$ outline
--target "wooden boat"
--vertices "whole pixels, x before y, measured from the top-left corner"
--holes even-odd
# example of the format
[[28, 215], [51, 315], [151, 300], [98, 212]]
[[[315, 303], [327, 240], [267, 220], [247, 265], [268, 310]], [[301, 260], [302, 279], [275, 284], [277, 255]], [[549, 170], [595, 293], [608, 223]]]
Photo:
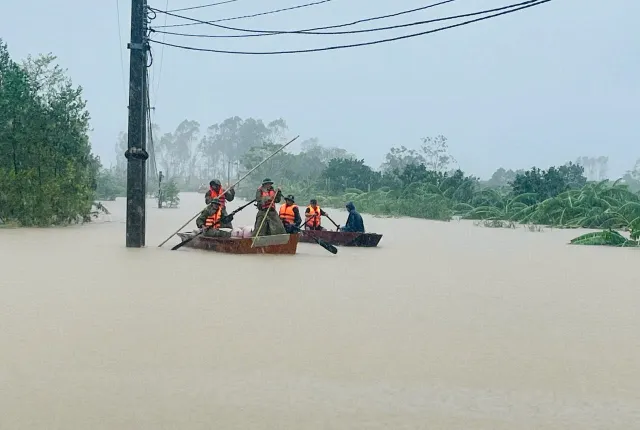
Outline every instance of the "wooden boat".
[[305, 232], [301, 233], [300, 242], [313, 243], [314, 239], [310, 236], [314, 236], [327, 242], [334, 245], [352, 247], [376, 247], [382, 238], [382, 234], [370, 233], [365, 233], [347, 232], [324, 230], [305, 230]]
[[[200, 235], [183, 246], [187, 247], [224, 253], [239, 254], [296, 254], [299, 238], [299, 234], [286, 234], [282, 235], [262, 236], [256, 239], [254, 247], [254, 238], [220, 238], [208, 237]], [[177, 233], [181, 240], [184, 241], [195, 235], [195, 233]]]

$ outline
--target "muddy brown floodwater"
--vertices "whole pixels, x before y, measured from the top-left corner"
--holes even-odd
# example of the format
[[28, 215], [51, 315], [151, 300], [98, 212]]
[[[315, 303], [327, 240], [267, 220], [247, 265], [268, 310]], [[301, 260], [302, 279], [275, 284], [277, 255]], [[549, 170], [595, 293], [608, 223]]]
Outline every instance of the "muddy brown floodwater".
[[[378, 249], [340, 248], [336, 257], [314, 244], [300, 244], [297, 256], [234, 256], [187, 249], [169, 251], [177, 238], [158, 249], [157, 245], [203, 206], [202, 194], [183, 194], [181, 208], [158, 210], [149, 200], [147, 249], [125, 249], [124, 200], [104, 203], [113, 212], [111, 220], [62, 229], [0, 229], [0, 430], [202, 429], [580, 429], [640, 429], [640, 253], [633, 250], [566, 246], [580, 231], [540, 231], [477, 228], [467, 222], [442, 223], [411, 219], [364, 218], [368, 230], [385, 234]], [[249, 207], [236, 219], [235, 225], [251, 225], [256, 212]], [[346, 213], [332, 209], [331, 217], [344, 223]]]

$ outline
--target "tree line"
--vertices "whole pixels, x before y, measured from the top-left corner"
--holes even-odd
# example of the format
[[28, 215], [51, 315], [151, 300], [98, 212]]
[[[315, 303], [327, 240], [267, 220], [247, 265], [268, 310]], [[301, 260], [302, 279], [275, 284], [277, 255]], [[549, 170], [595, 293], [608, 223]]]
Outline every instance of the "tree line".
[[[342, 207], [346, 201], [354, 201], [364, 212], [383, 215], [416, 217], [447, 221], [456, 216], [483, 221], [487, 226], [512, 226], [518, 223], [546, 224], [563, 227], [616, 228], [630, 228], [634, 223], [640, 187], [640, 160], [619, 180], [614, 183], [603, 179], [607, 172], [608, 157], [580, 157], [575, 161], [543, 169], [536, 167], [518, 170], [500, 168], [487, 180], [466, 174], [449, 151], [447, 137], [439, 135], [422, 138], [418, 149], [410, 149], [404, 146], [392, 147], [386, 155], [383, 163], [377, 170], [343, 148], [322, 146], [316, 137], [302, 141], [299, 152], [283, 151], [256, 170], [238, 191], [240, 197], [251, 198], [261, 178], [270, 177], [288, 193], [294, 194], [300, 203], [316, 197], [322, 204]], [[185, 120], [173, 132], [162, 134], [156, 149], [157, 164], [181, 190], [205, 190], [209, 180], [215, 177], [231, 183], [280, 147], [288, 130], [285, 120], [278, 119], [266, 123], [258, 119], [233, 117], [208, 127], [202, 136], [198, 122]], [[118, 152], [124, 152], [126, 138], [121, 137]], [[126, 165], [115, 165], [123, 179]]]
[[[162, 133], [156, 124], [151, 127], [156, 141], [148, 140], [147, 145], [150, 153], [147, 188], [150, 194], [157, 195], [159, 171], [163, 176], [164, 187], [175, 187], [182, 191], [201, 191], [208, 188], [209, 181], [214, 178], [232, 183], [274, 152], [284, 143], [288, 128], [283, 118], [265, 122], [260, 119], [248, 118], [244, 119], [235, 116], [201, 130], [201, 126], [197, 121], [183, 120], [173, 132]], [[349, 159], [355, 156], [343, 149], [323, 147], [315, 137], [301, 141], [299, 153], [284, 151], [259, 168], [238, 190], [243, 190], [247, 183], [258, 181], [261, 176], [272, 176], [275, 181], [316, 181], [331, 159]], [[116, 163], [100, 171], [98, 183], [98, 194], [100, 198], [109, 200], [126, 195], [126, 159], [122, 156], [127, 147], [127, 133], [121, 132], [115, 145]]]
[[92, 154], [88, 134], [90, 117], [80, 87], [74, 86], [64, 70], [55, 63], [56, 57], [50, 54], [31, 57], [20, 63], [13, 61], [9, 54], [7, 45], [0, 38], [0, 223], [5, 224], [15, 223], [26, 226], [56, 225], [87, 221], [95, 211], [93, 206], [100, 163], [100, 159]]
[[[324, 205], [341, 206], [348, 200], [354, 201], [363, 212], [385, 215], [399, 215], [444, 220], [457, 216], [481, 220], [489, 224], [535, 223], [571, 227], [636, 228], [639, 218], [640, 160], [617, 182], [606, 181], [608, 158], [580, 156], [576, 161], [543, 169], [515, 170], [500, 168], [486, 181], [466, 174], [450, 154], [446, 137], [440, 136], [422, 138], [418, 150], [402, 146], [390, 148], [382, 165], [377, 170], [343, 148], [323, 145], [315, 137], [302, 141], [299, 151], [283, 151], [259, 168], [237, 191], [240, 196], [251, 197], [261, 178], [270, 177], [301, 202], [315, 197]], [[28, 58], [20, 64], [12, 60], [5, 44], [0, 41], [0, 222], [14, 222], [24, 225], [56, 225], [89, 220], [99, 207], [93, 199], [108, 199], [125, 195], [127, 134], [122, 132], [115, 143], [116, 163], [108, 167], [102, 166], [99, 158], [92, 154], [88, 134], [90, 117], [80, 87], [74, 85], [51, 54]], [[205, 190], [210, 180], [216, 177], [231, 183], [280, 147], [288, 133], [286, 121], [280, 118], [269, 121], [235, 116], [204, 128], [196, 121], [184, 120], [171, 132], [162, 133], [156, 124], [149, 127], [149, 191], [158, 193], [158, 171], [164, 172], [164, 193], [183, 191]]]

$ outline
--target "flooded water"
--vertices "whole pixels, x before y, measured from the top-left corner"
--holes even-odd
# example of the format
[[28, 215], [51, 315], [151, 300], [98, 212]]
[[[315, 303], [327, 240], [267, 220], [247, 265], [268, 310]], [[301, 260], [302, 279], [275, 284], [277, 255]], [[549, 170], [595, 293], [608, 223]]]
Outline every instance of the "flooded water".
[[[355, 429], [631, 429], [640, 427], [640, 296], [639, 253], [633, 250], [566, 246], [579, 231], [540, 231], [476, 228], [470, 223], [364, 217], [368, 230], [385, 234], [378, 249], [342, 249], [334, 256], [315, 244], [300, 244], [297, 256], [235, 256], [188, 249], [169, 251], [177, 237], [158, 249], [158, 244], [204, 206], [202, 194], [184, 194], [180, 209], [157, 209], [149, 200], [147, 249], [125, 249], [124, 200], [104, 203], [113, 213], [110, 221], [62, 229], [0, 230], [0, 429], [7, 429]], [[235, 226], [252, 224], [256, 212], [249, 207], [235, 220]], [[329, 211], [335, 221], [344, 222], [346, 213], [336, 210]]]

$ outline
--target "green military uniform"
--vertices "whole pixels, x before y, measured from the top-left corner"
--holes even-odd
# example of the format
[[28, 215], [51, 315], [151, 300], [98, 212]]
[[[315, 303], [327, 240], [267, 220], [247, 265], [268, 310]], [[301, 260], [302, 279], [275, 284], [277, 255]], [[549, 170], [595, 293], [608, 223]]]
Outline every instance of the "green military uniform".
[[[235, 197], [235, 189], [225, 190], [224, 196], [227, 202], [233, 201]], [[207, 191], [205, 195], [205, 204], [210, 204], [213, 199], [211, 196], [210, 191]], [[233, 228], [231, 220], [227, 222], [221, 223], [220, 228], [227, 228], [231, 229]], [[221, 180], [215, 179], [210, 182], [210, 188], [214, 185], [221, 186]], [[228, 216], [227, 210], [225, 205], [222, 210], [222, 217], [224, 218]]]
[[[205, 210], [203, 210], [196, 220], [196, 226], [199, 228], [204, 228], [207, 218], [213, 215], [218, 209], [218, 204], [214, 203], [209, 205]], [[213, 226], [216, 228], [210, 228], [205, 230], [202, 236], [209, 237], [231, 237], [231, 233], [226, 231], [220, 230], [217, 228], [220, 226]]]
[[[273, 183], [269, 178], [265, 178], [262, 183], [261, 187], [256, 190], [256, 200], [258, 207], [253, 233], [253, 236], [260, 236], [286, 234], [286, 231], [277, 211], [276, 212], [275, 204], [268, 210], [262, 209], [265, 203], [268, 204], [269, 198], [262, 196], [262, 189], [266, 184], [269, 188], [266, 189], [273, 189]], [[274, 203], [281, 203], [282, 195], [280, 189], [275, 194]], [[258, 230], [262, 224], [262, 230], [258, 232]], [[263, 219], [265, 219], [263, 225]]]

